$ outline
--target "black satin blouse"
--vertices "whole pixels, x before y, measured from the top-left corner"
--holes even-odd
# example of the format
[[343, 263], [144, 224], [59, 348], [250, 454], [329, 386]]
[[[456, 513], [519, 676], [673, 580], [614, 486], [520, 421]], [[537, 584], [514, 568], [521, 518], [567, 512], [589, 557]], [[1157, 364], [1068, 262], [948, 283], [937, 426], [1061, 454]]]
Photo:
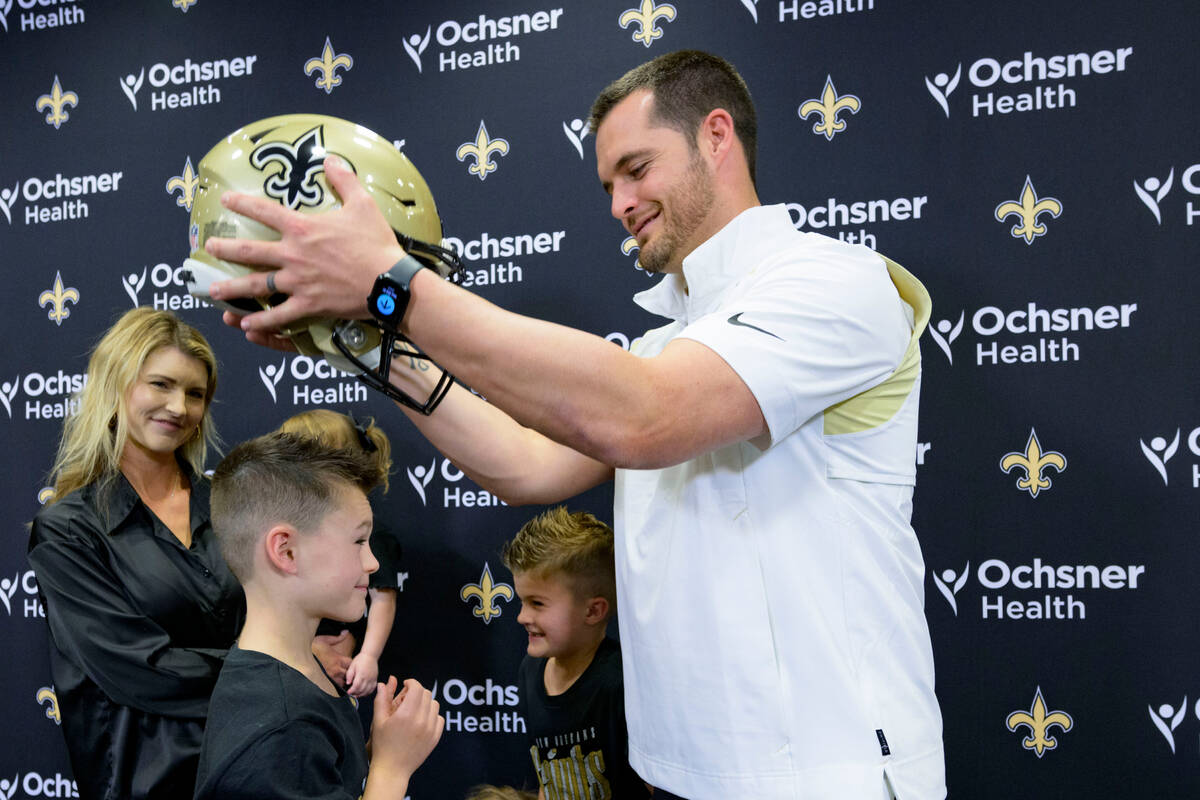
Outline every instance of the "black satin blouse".
[[209, 482], [187, 472], [192, 487], [190, 519], [192, 546], [187, 549], [145, 505], [122, 474], [105, 486], [88, 485], [40, 511], [33, 521], [28, 557], [35, 572], [50, 631], [50, 664], [70, 760], [81, 798], [191, 798], [209, 699], [225, 655], [245, 618], [243, 591], [221, 557], [209, 520]]

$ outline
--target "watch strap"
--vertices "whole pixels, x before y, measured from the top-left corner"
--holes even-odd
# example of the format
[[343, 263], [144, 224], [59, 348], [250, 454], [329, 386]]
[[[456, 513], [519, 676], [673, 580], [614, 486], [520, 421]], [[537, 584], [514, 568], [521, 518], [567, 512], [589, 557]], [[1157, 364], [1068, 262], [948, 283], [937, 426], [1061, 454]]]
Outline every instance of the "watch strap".
[[386, 273], [393, 281], [400, 285], [403, 291], [409, 292], [409, 287], [412, 277], [424, 268], [421, 262], [411, 255], [406, 253], [403, 257], [396, 262]]

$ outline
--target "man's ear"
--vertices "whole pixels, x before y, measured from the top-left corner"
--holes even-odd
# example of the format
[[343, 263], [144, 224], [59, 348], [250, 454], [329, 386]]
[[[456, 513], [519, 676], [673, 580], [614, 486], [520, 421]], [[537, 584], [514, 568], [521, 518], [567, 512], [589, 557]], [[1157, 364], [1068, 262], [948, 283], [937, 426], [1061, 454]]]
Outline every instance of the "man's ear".
[[286, 574], [296, 574], [298, 566], [297, 561], [297, 549], [299, 542], [299, 533], [292, 527], [282, 523], [274, 526], [269, 530], [264, 538], [263, 545], [268, 563], [273, 569]]
[[585, 624], [591, 625], [600, 624], [606, 622], [609, 614], [609, 601], [601, 595], [588, 599], [585, 611]]
[[736, 141], [736, 133], [733, 119], [729, 112], [722, 108], [716, 108], [709, 112], [701, 124], [698, 134], [698, 145], [701, 152], [707, 157], [718, 161], [723, 159], [732, 149]]

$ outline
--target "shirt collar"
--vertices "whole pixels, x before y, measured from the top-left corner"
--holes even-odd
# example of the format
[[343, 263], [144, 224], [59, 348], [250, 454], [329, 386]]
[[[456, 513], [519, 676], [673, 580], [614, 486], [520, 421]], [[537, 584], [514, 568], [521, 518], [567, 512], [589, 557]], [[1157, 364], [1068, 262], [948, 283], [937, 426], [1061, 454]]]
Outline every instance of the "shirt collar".
[[786, 206], [781, 204], [770, 206], [754, 206], [742, 212], [682, 260], [683, 275], [668, 274], [654, 286], [635, 295], [634, 302], [651, 313], [687, 323], [712, 310], [730, 287], [746, 274], [753, 265], [761, 262], [763, 256], [776, 250], [783, 244], [782, 238], [795, 230]]
[[[137, 506], [141, 505], [142, 501], [124, 474], [119, 471], [107, 480], [98, 481], [89, 485], [88, 489], [95, 501], [105, 500], [108, 507], [108, 515], [101, 515], [106, 525], [105, 533], [110, 535], [120, 528]], [[197, 476], [186, 461], [178, 460], [179, 466], [191, 485], [190, 526], [193, 534], [209, 520], [209, 499], [210, 489], [208, 481]]]

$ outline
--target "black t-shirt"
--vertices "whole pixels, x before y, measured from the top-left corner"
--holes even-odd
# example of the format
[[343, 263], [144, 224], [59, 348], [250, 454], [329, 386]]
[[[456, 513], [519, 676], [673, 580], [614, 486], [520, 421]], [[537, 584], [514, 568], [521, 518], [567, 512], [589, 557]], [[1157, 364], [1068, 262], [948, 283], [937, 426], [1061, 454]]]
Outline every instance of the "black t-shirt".
[[344, 800], [362, 797], [368, 770], [364, 738], [353, 702], [344, 692], [332, 698], [299, 672], [267, 654], [236, 648], [230, 650], [213, 692], [196, 785], [195, 800], [295, 800]]
[[646, 798], [649, 794], [644, 783], [628, 764], [628, 740], [624, 713], [621, 653], [616, 640], [605, 639], [585, 671], [566, 692], [552, 697], [546, 693], [544, 682], [546, 659], [525, 657], [519, 668], [520, 709], [526, 723], [534, 772], [547, 800], [596, 800]]

